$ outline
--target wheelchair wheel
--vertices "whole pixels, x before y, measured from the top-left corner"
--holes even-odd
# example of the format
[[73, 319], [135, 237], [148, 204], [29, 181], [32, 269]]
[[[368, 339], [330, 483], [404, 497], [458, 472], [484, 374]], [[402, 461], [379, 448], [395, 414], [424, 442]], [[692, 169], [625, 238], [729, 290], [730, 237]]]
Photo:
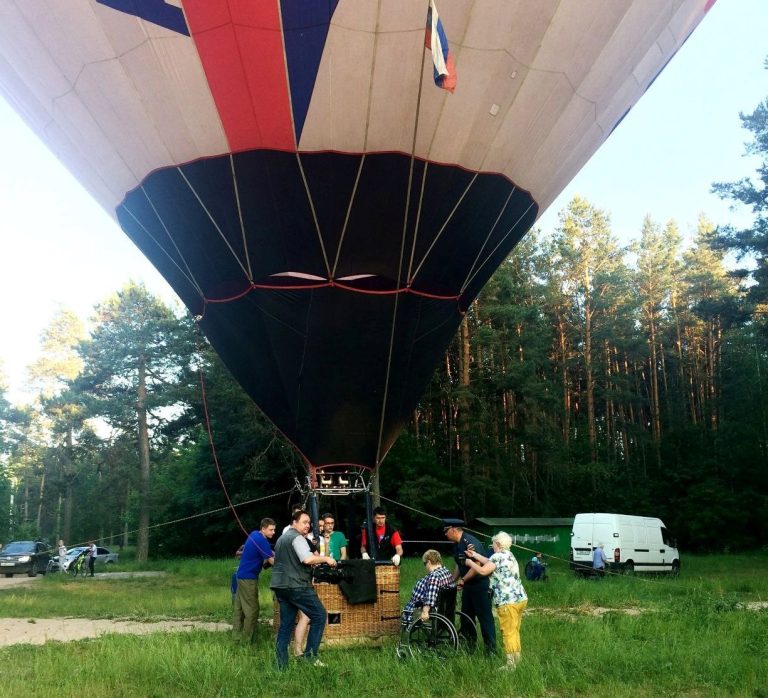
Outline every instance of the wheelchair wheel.
[[455, 615], [455, 626], [459, 639], [465, 642], [471, 647], [476, 646], [478, 638], [478, 633], [476, 621], [461, 611], [457, 611]]
[[407, 644], [412, 657], [422, 656], [440, 658], [446, 658], [456, 653], [458, 649], [458, 637], [455, 627], [443, 616], [433, 613], [428, 621], [423, 622], [419, 619], [412, 622], [407, 631]]
[[541, 565], [537, 565], [531, 561], [526, 563], [524, 570], [524, 575], [527, 581], [543, 581], [546, 575], [545, 568]]

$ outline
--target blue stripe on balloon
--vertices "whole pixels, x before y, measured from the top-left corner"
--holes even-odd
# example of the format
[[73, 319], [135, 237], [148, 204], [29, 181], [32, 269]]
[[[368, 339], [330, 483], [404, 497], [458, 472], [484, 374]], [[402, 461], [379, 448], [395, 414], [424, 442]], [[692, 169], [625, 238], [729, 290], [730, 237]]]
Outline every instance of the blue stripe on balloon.
[[100, 4], [104, 5], [116, 10], [142, 19], [175, 32], [189, 36], [189, 31], [184, 16], [183, 11], [179, 8], [169, 4], [163, 0], [95, 0]]
[[280, 3], [282, 18], [285, 50], [286, 54], [295, 132], [297, 144], [300, 139], [311, 99], [331, 20], [339, 0], [284, 0]]

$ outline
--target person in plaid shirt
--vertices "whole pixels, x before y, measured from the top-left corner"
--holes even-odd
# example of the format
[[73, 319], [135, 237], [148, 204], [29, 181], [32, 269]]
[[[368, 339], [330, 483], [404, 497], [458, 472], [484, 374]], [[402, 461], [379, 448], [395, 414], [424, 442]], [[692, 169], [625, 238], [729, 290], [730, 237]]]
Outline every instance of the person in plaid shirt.
[[438, 592], [441, 588], [454, 586], [455, 582], [451, 573], [447, 568], [443, 566], [441, 555], [438, 551], [429, 549], [422, 556], [422, 560], [427, 569], [428, 574], [417, 581], [412, 592], [411, 597], [402, 612], [402, 620], [406, 623], [410, 622], [415, 608], [421, 608], [421, 620], [426, 621], [429, 617], [429, 612], [436, 604]]

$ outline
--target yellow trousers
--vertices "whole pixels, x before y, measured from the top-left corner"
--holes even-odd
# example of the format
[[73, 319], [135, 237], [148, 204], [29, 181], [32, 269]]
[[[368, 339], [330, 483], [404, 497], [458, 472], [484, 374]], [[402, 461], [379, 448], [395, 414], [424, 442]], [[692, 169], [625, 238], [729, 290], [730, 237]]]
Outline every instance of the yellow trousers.
[[521, 649], [520, 631], [523, 612], [527, 605], [527, 600], [512, 604], [508, 604], [497, 607], [497, 611], [502, 635], [504, 650], [506, 654], [519, 653]]

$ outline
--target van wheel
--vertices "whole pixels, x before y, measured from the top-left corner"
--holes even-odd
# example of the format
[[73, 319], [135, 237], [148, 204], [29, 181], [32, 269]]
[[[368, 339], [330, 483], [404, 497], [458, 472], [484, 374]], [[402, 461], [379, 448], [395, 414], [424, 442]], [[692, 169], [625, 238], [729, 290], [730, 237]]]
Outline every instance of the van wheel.
[[624, 568], [624, 574], [628, 576], [634, 576], [635, 573], [633, 561], [630, 560], [625, 563]]
[[675, 577], [679, 576], [680, 572], [680, 564], [679, 560], [675, 560], [672, 564], [671, 575]]
[[5, 577], [8, 578], [12, 578], [13, 576], [13, 574], [11, 573], [5, 573]]

